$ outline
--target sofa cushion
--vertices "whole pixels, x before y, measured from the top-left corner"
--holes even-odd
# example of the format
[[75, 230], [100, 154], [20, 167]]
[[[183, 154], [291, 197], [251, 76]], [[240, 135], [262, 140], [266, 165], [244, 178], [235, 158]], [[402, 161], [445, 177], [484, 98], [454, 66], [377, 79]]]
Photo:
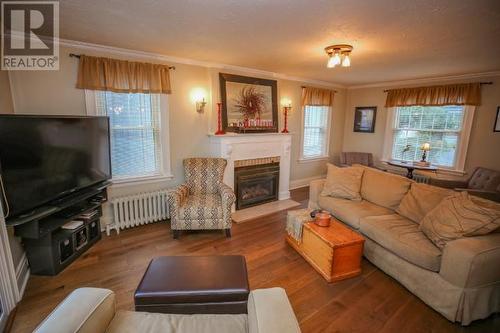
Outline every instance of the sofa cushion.
[[70, 293], [33, 332], [36, 333], [64, 333], [68, 332], [89, 333], [104, 333], [115, 315], [116, 300], [115, 302], [115, 293], [107, 289], [86, 287], [84, 288], [79, 288]]
[[167, 332], [178, 333], [191, 333], [195, 332], [206, 333], [216, 332], [223, 333], [236, 333], [240, 332], [247, 333], [247, 315], [243, 314], [237, 315], [213, 315], [207, 314], [185, 315], [165, 314], [141, 312], [123, 311], [118, 311], [112, 321], [106, 333], [163, 333]]
[[201, 220], [206, 219], [218, 219], [222, 218], [223, 213], [222, 200], [220, 194], [194, 194], [188, 196], [179, 209], [179, 219], [199, 219]]
[[365, 170], [363, 175], [361, 189], [361, 194], [362, 198], [378, 205], [384, 207], [394, 210], [398, 207], [402, 199], [409, 189], [412, 181], [405, 177], [381, 171], [368, 167], [364, 167]]
[[321, 195], [354, 200], [361, 200], [360, 190], [363, 173], [363, 168], [357, 167], [352, 167], [340, 168], [332, 164], [328, 163], [328, 171], [326, 180]]
[[454, 194], [455, 192], [451, 190], [425, 184], [417, 183], [412, 183], [410, 189], [404, 197], [396, 210], [397, 213], [419, 224], [426, 214], [433, 209], [446, 197]]
[[356, 229], [359, 229], [359, 220], [364, 217], [369, 216], [374, 216], [391, 214], [394, 212], [384, 207], [376, 205], [365, 200], [359, 201], [355, 201], [344, 199], [325, 196], [320, 196], [318, 201], [321, 208], [329, 211], [337, 218], [343, 222]]
[[383, 247], [409, 262], [426, 269], [437, 272], [439, 271], [441, 263], [441, 252], [419, 229], [418, 225], [404, 217], [397, 214], [390, 214], [392, 215], [374, 216], [362, 218], [360, 222], [360, 231], [365, 235]]
[[447, 242], [464, 237], [484, 235], [494, 231], [500, 227], [500, 205], [486, 200], [473, 197], [466, 192], [460, 192], [446, 198], [437, 206], [425, 216], [421, 223], [420, 228], [430, 240], [440, 248], [444, 248]]

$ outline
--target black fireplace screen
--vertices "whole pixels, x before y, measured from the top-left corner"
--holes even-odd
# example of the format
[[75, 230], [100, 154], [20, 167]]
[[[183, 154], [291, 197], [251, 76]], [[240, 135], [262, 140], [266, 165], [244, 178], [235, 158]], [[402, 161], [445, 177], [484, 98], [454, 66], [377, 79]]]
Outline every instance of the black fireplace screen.
[[237, 199], [236, 202], [236, 208], [237, 210], [273, 201], [278, 200], [279, 180], [279, 163], [271, 163], [267, 164], [239, 167], [235, 168], [235, 186]]

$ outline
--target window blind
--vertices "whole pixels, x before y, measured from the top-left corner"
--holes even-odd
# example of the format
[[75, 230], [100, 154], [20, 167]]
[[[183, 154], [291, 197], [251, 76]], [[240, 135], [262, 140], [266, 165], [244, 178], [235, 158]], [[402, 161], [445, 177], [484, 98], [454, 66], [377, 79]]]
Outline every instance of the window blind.
[[96, 91], [96, 106], [97, 114], [109, 116], [110, 122], [112, 170], [114, 178], [127, 178], [160, 175], [161, 171], [160, 117], [160, 94], [126, 93], [117, 93], [106, 91]]
[[328, 119], [330, 107], [328, 106], [318, 106], [304, 105], [304, 123], [303, 146], [302, 155], [304, 159], [322, 157], [327, 154], [328, 124]]
[[452, 167], [455, 165], [464, 119], [464, 106], [448, 105], [450, 106], [433, 106], [425, 107], [421, 106], [401, 107], [397, 107], [394, 128], [394, 137], [392, 153], [392, 158], [399, 160], [416, 161], [421, 159], [422, 152], [420, 148], [423, 143], [430, 143], [431, 149], [428, 153], [428, 161], [439, 166]]

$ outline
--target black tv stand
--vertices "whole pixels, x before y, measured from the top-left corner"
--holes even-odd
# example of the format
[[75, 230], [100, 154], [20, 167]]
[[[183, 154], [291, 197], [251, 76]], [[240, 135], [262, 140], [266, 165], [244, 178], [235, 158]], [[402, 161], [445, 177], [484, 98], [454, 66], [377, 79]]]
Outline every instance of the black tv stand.
[[[14, 226], [15, 235], [21, 237], [26, 250], [31, 272], [36, 275], [56, 275], [65, 268], [101, 238], [100, 218], [102, 214], [102, 204], [107, 201], [107, 189], [108, 183], [95, 186], [73, 194], [36, 210], [30, 214], [7, 220], [7, 224]], [[66, 224], [72, 221], [78, 221], [78, 226], [72, 230], [61, 228]]]

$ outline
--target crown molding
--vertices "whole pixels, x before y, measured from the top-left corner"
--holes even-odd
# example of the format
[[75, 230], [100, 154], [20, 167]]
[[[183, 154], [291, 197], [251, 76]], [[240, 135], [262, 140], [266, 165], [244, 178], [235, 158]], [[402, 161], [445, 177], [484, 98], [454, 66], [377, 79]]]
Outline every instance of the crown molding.
[[[325, 87], [352, 90], [356, 89], [380, 87], [403, 86], [409, 86], [419, 84], [427, 84], [435, 82], [475, 79], [500, 76], [500, 71], [494, 71], [456, 75], [423, 78], [394, 81], [384, 81], [367, 84], [354, 85], [342, 84], [319, 80], [287, 75], [287, 74], [263, 70], [247, 67], [204, 61], [167, 55], [158, 53], [141, 51], [79, 41], [59, 38], [59, 44], [62, 46], [85, 50], [85, 49], [100, 52], [104, 52], [139, 59], [149, 59], [158, 61], [197, 66], [222, 70], [227, 70], [265, 76], [272, 78], [300, 82]], [[47, 40], [43, 36], [39, 39]]]
[[355, 89], [369, 88], [380, 87], [403, 86], [408, 86], [418, 84], [426, 84], [434, 82], [439, 82], [461, 80], [474, 79], [478, 79], [487, 77], [491, 77], [500, 76], [500, 71], [492, 71], [488, 72], [474, 73], [467, 74], [446, 76], [415, 79], [395, 81], [385, 81], [371, 84], [355, 85], [350, 85], [346, 87], [348, 90]]
[[287, 74], [262, 70], [246, 67], [203, 61], [180, 57], [170, 56], [157, 53], [140, 51], [91, 43], [84, 42], [65, 39], [59, 39], [59, 44], [62, 46], [86, 50], [90, 50], [98, 52], [103, 52], [135, 58], [142, 59], [148, 59], [172, 63], [190, 65], [218, 69], [235, 71], [264, 76], [285, 80], [293, 81], [326, 87], [337, 88], [345, 88], [347, 86], [330, 82], [299, 77], [286, 75]]

